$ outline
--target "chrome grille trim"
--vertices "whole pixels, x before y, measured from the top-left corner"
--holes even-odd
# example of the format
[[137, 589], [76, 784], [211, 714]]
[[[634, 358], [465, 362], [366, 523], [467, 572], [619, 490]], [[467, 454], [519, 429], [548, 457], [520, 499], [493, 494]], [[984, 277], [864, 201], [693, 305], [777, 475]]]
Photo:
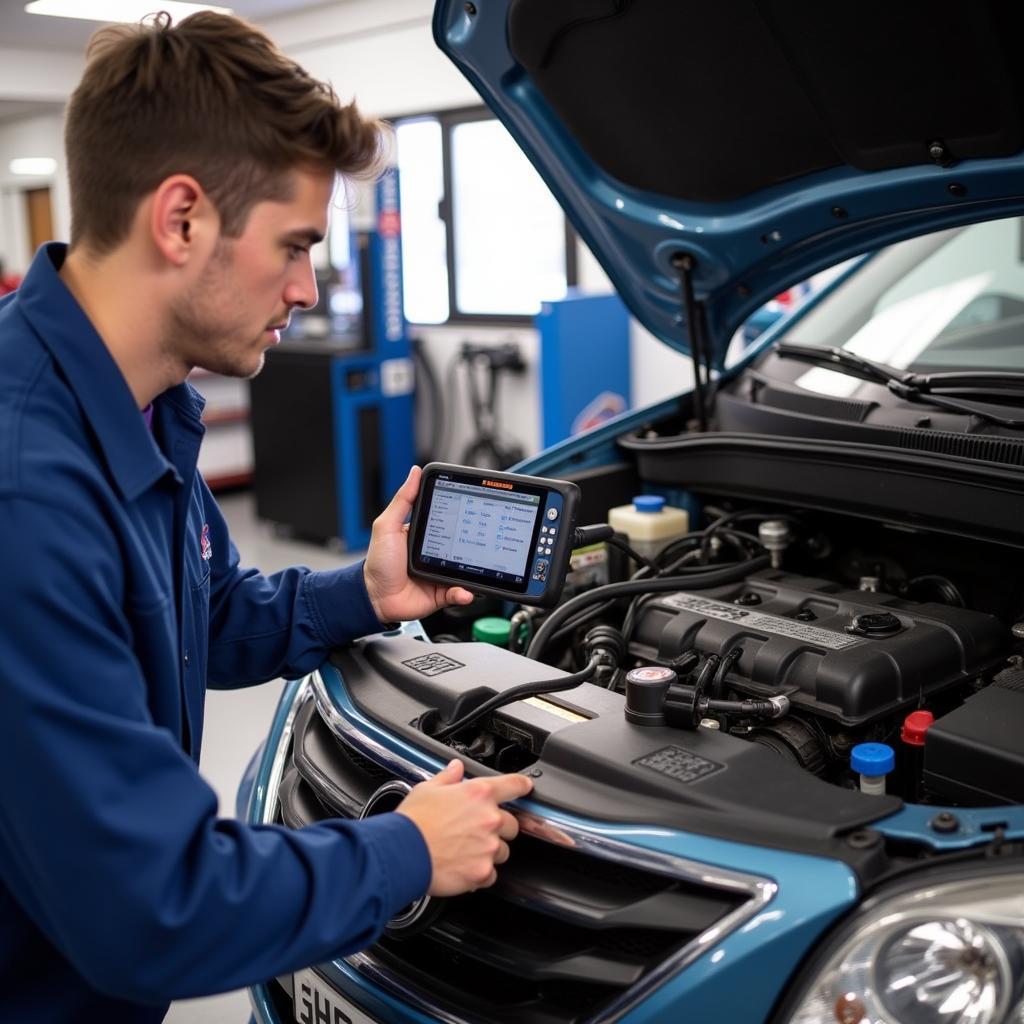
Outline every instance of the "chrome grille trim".
[[[343, 810], [347, 817], [355, 819], [361, 817], [363, 809], [362, 803], [345, 791], [316, 764], [312, 762], [309, 758], [303, 757], [302, 769], [315, 779], [317, 783], [337, 807]], [[293, 760], [296, 760], [297, 749], [293, 751]]]
[[[263, 803], [263, 811], [260, 824], [273, 824], [279, 803], [279, 792], [296, 719], [305, 702], [312, 697], [311, 682], [312, 676], [307, 676], [302, 681], [286, 717], [278, 745], [274, 753]], [[254, 789], [253, 798], [257, 795]]]
[[[655, 967], [600, 1011], [586, 1020], [585, 1024], [613, 1024], [651, 995], [654, 991], [760, 913], [775, 896], [779, 887], [769, 879], [635, 846], [601, 834], [598, 829], [565, 820], [555, 812], [516, 811], [523, 831], [548, 843], [569, 845], [590, 855], [633, 868], [666, 875], [683, 882], [724, 890], [746, 896], [747, 900]], [[283, 750], [287, 749], [295, 717], [304, 700], [314, 699], [319, 713], [337, 737], [352, 749], [412, 785], [433, 776], [429, 771], [413, 763], [367, 735], [335, 705], [319, 672], [307, 677], [290, 713], [274, 765], [277, 784], [283, 769]], [[420, 990], [412, 987], [367, 951], [345, 958], [344, 962], [364, 978], [421, 1012], [448, 1024], [474, 1024], [436, 1004]], [[277, 807], [277, 785], [268, 789], [267, 812], [272, 820]], [[671, 834], [668, 829], [645, 829], [649, 833]]]
[[361, 732], [335, 705], [328, 692], [321, 675], [318, 670], [310, 676], [313, 696], [319, 713], [335, 734], [354, 750], [404, 781], [414, 784], [432, 777], [432, 772], [413, 764], [395, 753], [382, 744]]

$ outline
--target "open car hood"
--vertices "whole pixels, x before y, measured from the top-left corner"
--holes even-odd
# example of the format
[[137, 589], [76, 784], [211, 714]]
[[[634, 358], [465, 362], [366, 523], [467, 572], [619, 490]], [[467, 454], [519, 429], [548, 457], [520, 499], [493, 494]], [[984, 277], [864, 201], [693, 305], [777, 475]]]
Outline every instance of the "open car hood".
[[680, 258], [690, 257], [692, 287], [710, 339], [711, 361], [720, 368], [733, 332], [753, 310], [789, 286], [851, 256], [927, 231], [1011, 214], [1024, 209], [1024, 66], [1017, 51], [1024, 27], [1024, 6], [994, 2], [971, 4], [812, 3], [808, 0], [720, 0], [712, 5], [652, 0], [439, 0], [434, 15], [434, 38], [519, 142], [640, 323], [673, 348], [688, 351], [690, 336], [682, 293]]

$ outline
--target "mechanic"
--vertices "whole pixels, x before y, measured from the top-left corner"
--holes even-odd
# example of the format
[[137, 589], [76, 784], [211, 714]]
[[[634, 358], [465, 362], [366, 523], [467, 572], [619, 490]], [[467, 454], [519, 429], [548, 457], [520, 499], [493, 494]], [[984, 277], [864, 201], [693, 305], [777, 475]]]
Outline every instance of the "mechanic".
[[86, 69], [67, 111], [66, 142], [72, 213], [71, 245], [49, 244], [39, 251], [19, 290], [0, 302], [0, 570], [5, 592], [0, 662], [0, 1021], [161, 1021], [171, 1000], [233, 989], [355, 951], [374, 941], [388, 920], [425, 891], [446, 897], [493, 883], [518, 824], [499, 804], [527, 794], [532, 783], [519, 774], [463, 781], [460, 761], [415, 788], [395, 812], [356, 822], [331, 820], [297, 831], [217, 818], [217, 798], [198, 773], [205, 687], [232, 688], [313, 671], [336, 645], [472, 596], [408, 579], [404, 523], [418, 490], [417, 468], [376, 521], [365, 563], [326, 573], [293, 568], [268, 576], [241, 567], [224, 519], [196, 468], [203, 401], [184, 380], [194, 366], [243, 378], [256, 374], [292, 310], [317, 299], [309, 248], [324, 236], [337, 174], [370, 175], [380, 166], [382, 129], [279, 53], [262, 33], [232, 17], [202, 12], [172, 28], [165, 14], [141, 26], [101, 29], [90, 45]]

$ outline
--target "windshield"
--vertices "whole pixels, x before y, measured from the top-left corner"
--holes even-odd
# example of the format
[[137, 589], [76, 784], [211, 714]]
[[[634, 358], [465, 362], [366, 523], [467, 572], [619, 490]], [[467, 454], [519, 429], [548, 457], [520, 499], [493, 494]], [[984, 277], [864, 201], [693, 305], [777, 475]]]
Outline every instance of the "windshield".
[[[1015, 217], [934, 233], [889, 247], [866, 262], [863, 268], [825, 299], [783, 336], [784, 341], [823, 347], [835, 346], [896, 368], [924, 372], [955, 369], [1024, 371], [1024, 219]], [[859, 382], [829, 369], [814, 367], [806, 371], [794, 382], [806, 389], [839, 396], [852, 394]]]

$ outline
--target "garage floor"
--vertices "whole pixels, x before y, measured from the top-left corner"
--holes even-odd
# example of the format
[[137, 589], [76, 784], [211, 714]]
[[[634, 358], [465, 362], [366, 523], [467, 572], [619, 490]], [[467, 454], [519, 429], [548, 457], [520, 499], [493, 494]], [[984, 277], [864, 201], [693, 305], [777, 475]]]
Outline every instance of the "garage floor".
[[[281, 682], [275, 681], [259, 687], [235, 691], [210, 692], [207, 697], [201, 772], [219, 795], [222, 816], [234, 816], [235, 790], [252, 754], [265, 735], [277, 704]], [[219, 500], [244, 565], [253, 565], [268, 573], [297, 563], [316, 569], [335, 568], [362, 557], [362, 553], [337, 553], [326, 548], [278, 538], [270, 526], [256, 520], [251, 493], [225, 496]], [[209, 998], [176, 1002], [165, 1020], [168, 1024], [247, 1024], [251, 1010], [246, 992], [235, 992]]]

